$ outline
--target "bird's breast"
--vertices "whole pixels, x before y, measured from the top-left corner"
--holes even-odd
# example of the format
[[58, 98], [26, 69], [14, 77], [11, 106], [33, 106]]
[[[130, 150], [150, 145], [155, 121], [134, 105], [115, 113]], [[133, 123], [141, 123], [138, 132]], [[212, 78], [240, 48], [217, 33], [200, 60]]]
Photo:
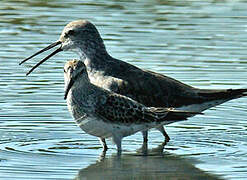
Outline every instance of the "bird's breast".
[[110, 76], [106, 75], [105, 76], [103, 71], [90, 71], [89, 74], [89, 78], [91, 83], [102, 88], [115, 92], [117, 92], [119, 88], [119, 84], [120, 84], [122, 80], [115, 77]]
[[85, 132], [88, 134], [99, 137], [108, 138], [110, 138], [116, 135], [123, 138], [124, 137], [132, 135], [139, 131], [146, 130], [153, 126], [153, 123], [152, 125], [150, 124], [123, 124], [107, 122], [95, 117], [90, 116], [84, 117], [86, 118], [76, 120], [76, 124]]

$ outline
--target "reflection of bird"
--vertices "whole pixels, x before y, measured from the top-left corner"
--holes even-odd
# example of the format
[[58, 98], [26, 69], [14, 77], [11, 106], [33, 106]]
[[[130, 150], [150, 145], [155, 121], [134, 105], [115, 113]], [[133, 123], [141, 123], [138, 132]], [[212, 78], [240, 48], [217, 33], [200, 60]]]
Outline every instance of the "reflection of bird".
[[[65, 27], [58, 41], [52, 44], [24, 60], [20, 64], [37, 55], [58, 45], [62, 45], [60, 47], [33, 67], [27, 74], [31, 73], [34, 69], [52, 56], [61, 51], [74, 51], [78, 53], [82, 61], [84, 61], [86, 65], [90, 80], [94, 84], [122, 95], [127, 96], [149, 107], [171, 107], [200, 112], [212, 107], [233, 99], [245, 96], [247, 89], [234, 89], [212, 90], [195, 88], [163, 75], [151, 71], [143, 70], [132, 65], [112, 57], [107, 52], [104, 43], [99, 33], [94, 25], [88, 21], [84, 20], [78, 20], [70, 23]], [[169, 138], [162, 125], [158, 128], [163, 134], [168, 142]], [[147, 131], [143, 131], [144, 141], [147, 141]]]
[[95, 180], [104, 179], [111, 179], [124, 180], [128, 179], [147, 180], [153, 179], [158, 180], [170, 179], [175, 180], [181, 179], [188, 180], [202, 179], [211, 180], [217, 180], [221, 179], [216, 176], [203, 171], [195, 167], [193, 160], [183, 158], [178, 155], [174, 155], [167, 152], [165, 154], [161, 154], [154, 149], [155, 153], [150, 149], [150, 156], [144, 156], [138, 153], [126, 153], [121, 156], [112, 155], [106, 156], [84, 168], [80, 169], [74, 178], [74, 180], [80, 180], [91, 179]]
[[105, 138], [109, 138], [112, 137], [117, 146], [119, 152], [121, 152], [121, 144], [122, 138], [133, 134], [139, 131], [174, 122], [185, 119], [199, 113], [181, 111], [165, 108], [161, 108], [147, 107], [129, 98], [112, 92], [92, 84], [89, 79], [85, 65], [82, 61], [73, 60], [66, 63], [64, 68], [65, 86], [65, 99], [67, 99], [67, 105], [79, 127], [87, 133], [99, 137], [105, 150], [107, 149]]

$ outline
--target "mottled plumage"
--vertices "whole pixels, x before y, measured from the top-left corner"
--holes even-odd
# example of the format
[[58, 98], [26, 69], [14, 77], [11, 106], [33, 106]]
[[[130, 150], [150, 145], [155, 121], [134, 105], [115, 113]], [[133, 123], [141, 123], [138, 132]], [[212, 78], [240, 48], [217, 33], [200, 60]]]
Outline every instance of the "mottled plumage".
[[[141, 69], [126, 62], [114, 58], [107, 53], [104, 43], [99, 33], [93, 24], [86, 20], [77, 20], [66, 25], [58, 41], [29, 57], [21, 62], [22, 63], [42, 52], [60, 44], [61, 46], [50, 55], [45, 58], [30, 70], [27, 74], [31, 73], [35, 68], [55, 54], [61, 51], [74, 51], [79, 54], [81, 60], [85, 62], [90, 79], [92, 83], [109, 90], [129, 97], [147, 106], [160, 107], [173, 107], [185, 110], [189, 110], [201, 112], [207, 109], [233, 99], [245, 96], [247, 89], [234, 89], [236, 90], [228, 89], [218, 90], [200, 89], [192, 87], [176, 80], [161, 74]], [[169, 141], [169, 137], [162, 126], [158, 128], [166, 138]], [[147, 132], [144, 132], [144, 141], [147, 141]]]
[[118, 151], [121, 151], [121, 141], [123, 137], [131, 135], [139, 131], [147, 130], [151, 128], [185, 119], [199, 113], [175, 110], [171, 108], [163, 108], [147, 107], [125, 96], [109, 91], [90, 83], [85, 65], [82, 61], [73, 60], [67, 62], [64, 68], [65, 88], [65, 99], [67, 99], [67, 105], [79, 127], [87, 133], [99, 137], [102, 141], [104, 148], [108, 147], [103, 139], [112, 137], [118, 148]]

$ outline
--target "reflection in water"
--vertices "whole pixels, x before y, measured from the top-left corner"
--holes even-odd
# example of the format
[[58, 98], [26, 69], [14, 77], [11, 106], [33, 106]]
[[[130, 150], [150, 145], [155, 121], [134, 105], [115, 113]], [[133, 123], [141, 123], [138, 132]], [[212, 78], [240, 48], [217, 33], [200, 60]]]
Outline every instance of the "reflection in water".
[[137, 149], [137, 152], [142, 153], [144, 155], [152, 155], [153, 153], [158, 154], [162, 154], [166, 144], [167, 144], [167, 141], [164, 141], [164, 142], [160, 144], [157, 148], [154, 148], [150, 150], [148, 148], [148, 144], [147, 142], [143, 142], [142, 146], [140, 147], [142, 148]]
[[[90, 20], [98, 27], [101, 34], [111, 55], [140, 67], [167, 75], [199, 88], [247, 88], [247, 68], [246, 53], [247, 41], [246, 10], [247, 2], [243, 0], [234, 1], [230, 0], [218, 1], [213, 0], [193, 1], [169, 0], [151, 0], [135, 1], [109, 0], [93, 1], [49, 0], [45, 1], [37, 0], [2, 0], [0, 4], [0, 134], [0, 179], [9, 180], [18, 179], [22, 180], [27, 178], [34, 179], [72, 179], [78, 171], [85, 177], [89, 177], [88, 172], [108, 172], [106, 167], [123, 176], [126, 165], [126, 175], [133, 173], [128, 166], [134, 169], [141, 179], [141, 173], [148, 177], [158, 173], [156, 169], [161, 170], [164, 176], [176, 176], [180, 169], [179, 163], [192, 168], [185, 160], [169, 154], [164, 156], [148, 151], [146, 158], [142, 149], [134, 155], [123, 153], [119, 162], [109, 155], [116, 152], [115, 145], [111, 146], [104, 160], [95, 164], [98, 154], [102, 150], [96, 138], [83, 134], [70, 117], [63, 96], [63, 65], [66, 60], [79, 57], [66, 53], [47, 62], [28, 78], [24, 73], [31, 67], [27, 65], [22, 68], [17, 64], [31, 53], [57, 39], [64, 25], [71, 21], [81, 18]], [[195, 166], [211, 173], [219, 174], [228, 179], [247, 179], [247, 122], [246, 97], [226, 103], [206, 112], [203, 117], [196, 117], [184, 122], [173, 124], [166, 128], [173, 138], [166, 146], [166, 152], [195, 159], [200, 162]], [[141, 146], [142, 140], [141, 134], [137, 134], [123, 140], [123, 145], [128, 152], [134, 152]], [[153, 148], [164, 140], [157, 131], [150, 131], [149, 148]], [[161, 166], [178, 162], [168, 174], [163, 171], [167, 168]], [[122, 168], [117, 171], [109, 163], [115, 163]], [[145, 160], [149, 163], [154, 162], [153, 167], [147, 167]], [[31, 62], [36, 63], [43, 57], [38, 57]], [[97, 166], [104, 169], [101, 171]]]
[[148, 155], [144, 156], [138, 153], [134, 154], [122, 154], [122, 156], [114, 155], [107, 157], [106, 158], [104, 152], [96, 163], [89, 166], [80, 170], [77, 175], [75, 180], [95, 179], [93, 180], [102, 179], [139, 179], [143, 180], [158, 179], [184, 179], [188, 180], [195, 179], [220, 179], [215, 176], [206, 173], [200, 170], [194, 166], [192, 164], [188, 159], [184, 159], [178, 156], [173, 155], [168, 153], [163, 154], [164, 142], [156, 148], [149, 150]]

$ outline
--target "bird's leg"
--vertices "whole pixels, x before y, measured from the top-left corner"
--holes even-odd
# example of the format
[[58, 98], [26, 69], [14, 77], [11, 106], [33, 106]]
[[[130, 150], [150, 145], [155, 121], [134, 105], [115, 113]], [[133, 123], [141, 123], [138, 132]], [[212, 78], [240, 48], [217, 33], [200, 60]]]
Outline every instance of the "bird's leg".
[[169, 136], [166, 132], [163, 126], [160, 126], [156, 128], [158, 130], [163, 134], [165, 138], [165, 142], [169, 142], [170, 141], [170, 137]]
[[142, 131], [143, 139], [143, 143], [141, 149], [142, 153], [145, 155], [147, 155], [147, 148], [148, 136], [148, 132], [149, 131], [146, 130]]
[[101, 143], [103, 147], [103, 151], [107, 151], [108, 148], [106, 143], [105, 138], [99, 138]]
[[147, 142], [143, 142], [141, 149], [140, 149], [142, 154], [145, 155], [149, 154], [148, 153], [148, 146]]
[[143, 139], [143, 143], [147, 143], [148, 141], [148, 131], [146, 130], [144, 131], [142, 131]]
[[122, 138], [117, 136], [113, 136], [113, 138], [112, 138], [114, 143], [117, 145], [117, 149], [118, 153], [116, 154], [121, 155], [122, 150], [121, 145]]
[[106, 151], [103, 150], [100, 155], [99, 158], [99, 162], [104, 160], [105, 159]]

